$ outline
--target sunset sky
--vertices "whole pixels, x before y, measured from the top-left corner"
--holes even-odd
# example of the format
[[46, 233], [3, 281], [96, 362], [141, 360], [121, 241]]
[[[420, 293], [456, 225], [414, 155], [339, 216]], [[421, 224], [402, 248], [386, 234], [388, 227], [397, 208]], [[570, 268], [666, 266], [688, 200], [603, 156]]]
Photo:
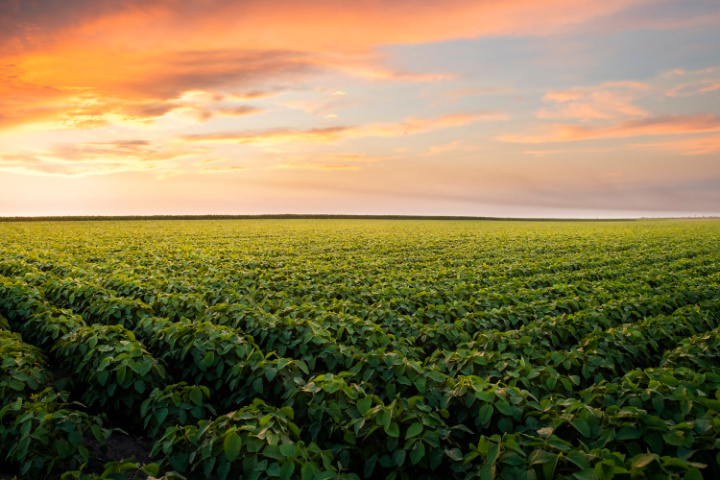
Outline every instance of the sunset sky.
[[0, 0], [0, 216], [57, 215], [330, 213], [462, 215], [532, 217], [606, 217], [720, 215], [720, 2], [716, 0], [304, 0]]

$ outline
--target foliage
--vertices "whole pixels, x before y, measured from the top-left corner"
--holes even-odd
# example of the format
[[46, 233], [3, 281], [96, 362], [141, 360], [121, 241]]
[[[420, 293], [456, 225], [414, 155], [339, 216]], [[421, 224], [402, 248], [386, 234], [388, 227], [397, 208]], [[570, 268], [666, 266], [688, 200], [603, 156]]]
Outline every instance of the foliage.
[[157, 437], [170, 427], [187, 425], [188, 420], [196, 421], [217, 415], [212, 405], [208, 403], [210, 392], [208, 388], [203, 386], [190, 386], [184, 382], [170, 385], [161, 390], [157, 389], [153, 390], [149, 397], [142, 403], [140, 412], [144, 420], [144, 427], [151, 438]]
[[39, 478], [52, 473], [56, 474], [69, 470], [83, 468], [90, 458], [89, 443], [91, 437], [103, 445], [113, 432], [105, 428], [101, 417], [91, 416], [74, 408], [82, 405], [71, 403], [66, 392], [57, 393], [47, 389], [26, 399], [20, 398], [0, 409], [0, 444], [7, 459], [12, 463], [17, 463], [20, 467], [20, 474], [32, 478]]
[[19, 397], [26, 397], [43, 389], [52, 377], [47, 369], [45, 356], [41, 350], [22, 341], [22, 337], [19, 334], [0, 329], [0, 407], [13, 402]]
[[131, 409], [138, 408], [143, 400], [146, 392], [165, 384], [166, 375], [164, 366], [149, 353], [136, 339], [132, 332], [119, 325], [94, 325], [80, 328], [62, 337], [53, 348], [53, 352], [61, 365], [77, 373], [84, 387], [82, 399], [87, 405], [109, 406], [116, 410], [122, 407]]
[[165, 434], [154, 446], [152, 454], [164, 453], [167, 464], [180, 471], [201, 474], [206, 478], [253, 478], [257, 479], [272, 478], [286, 479], [295, 478], [311, 479], [330, 478], [358, 478], [352, 475], [335, 476], [336, 468], [332, 466], [332, 455], [313, 444], [306, 445], [299, 437], [299, 427], [293, 422], [294, 412], [290, 407], [274, 408], [257, 399], [251, 405], [209, 421], [200, 421], [197, 426], [173, 427], [167, 430]]
[[[535, 223], [318, 220], [265, 220], [0, 224], [0, 334], [3, 449], [25, 478], [42, 477], [53, 461], [53, 476], [78, 479], [119, 478], [125, 474], [167, 478], [232, 478], [543, 479], [720, 478], [720, 225], [716, 222]], [[154, 441], [153, 466], [122, 459], [90, 473], [82, 448], [94, 435], [91, 424], [101, 425], [69, 398], [82, 400], [92, 412], [105, 413], [114, 421], [136, 421]], [[64, 429], [38, 427], [42, 408], [58, 411], [83, 433], [82, 442], [68, 451]], [[73, 384], [72, 393], [44, 393], [48, 407], [41, 407], [39, 391]]]

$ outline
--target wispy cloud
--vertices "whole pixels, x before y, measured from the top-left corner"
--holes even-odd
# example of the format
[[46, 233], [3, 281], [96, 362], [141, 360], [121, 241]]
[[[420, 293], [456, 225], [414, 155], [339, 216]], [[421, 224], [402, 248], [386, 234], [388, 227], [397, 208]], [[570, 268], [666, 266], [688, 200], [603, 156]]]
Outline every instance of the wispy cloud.
[[717, 152], [720, 152], [720, 135], [706, 135], [704, 136], [694, 136], [691, 138], [683, 138], [649, 143], [635, 144], [629, 145], [632, 148], [658, 150], [659, 151], [670, 151], [679, 153], [683, 155], [704, 155]]
[[695, 82], [682, 84], [672, 88], [666, 92], [666, 95], [672, 97], [693, 96], [720, 90], [720, 78], [718, 79], [699, 80]]
[[589, 154], [609, 152], [613, 151], [617, 152], [617, 148], [568, 148], [564, 149], [554, 149], [532, 150], [526, 150], [522, 152], [525, 154], [540, 158], [545, 157], [559, 155], [565, 155], [570, 154], [574, 155], [581, 154]]
[[647, 116], [648, 112], [632, 103], [640, 94], [651, 89], [650, 85], [638, 82], [608, 82], [598, 86], [548, 92], [542, 100], [552, 106], [540, 110], [537, 114], [538, 118], [547, 119], [571, 119], [584, 121], [602, 119], [614, 119], [626, 117], [642, 117]]
[[334, 112], [361, 104], [356, 100], [349, 99], [345, 98], [345, 94], [341, 95], [332, 94], [332, 96], [318, 99], [298, 100], [287, 102], [282, 102], [279, 104], [287, 108], [301, 110], [316, 116], [322, 117], [333, 118], [339, 116]]
[[181, 137], [184, 141], [193, 142], [225, 143], [238, 144], [257, 144], [259, 145], [281, 143], [296, 141], [302, 142], [317, 143], [327, 142], [339, 139], [342, 134], [350, 129], [348, 127], [328, 127], [324, 128], [316, 128], [305, 130], [296, 130], [284, 128], [260, 131], [230, 132], [185, 135]]
[[440, 145], [434, 145], [430, 147], [428, 151], [422, 154], [424, 156], [432, 156], [444, 154], [448, 152], [467, 151], [472, 151], [481, 149], [482, 147], [478, 145], [470, 144], [465, 143], [461, 141], [454, 141], [449, 143]]
[[273, 169], [291, 169], [310, 170], [333, 171], [339, 170], [352, 171], [360, 170], [369, 165], [384, 161], [396, 159], [401, 157], [395, 156], [377, 156], [361, 154], [332, 154], [316, 155], [302, 154], [284, 155], [268, 163], [268, 168]]
[[534, 134], [510, 134], [501, 136], [497, 139], [504, 142], [523, 143], [536, 143], [559, 142], [608, 138], [621, 138], [648, 135], [668, 135], [720, 131], [720, 116], [712, 114], [699, 114], [695, 115], [671, 115], [646, 118], [638, 120], [629, 120], [607, 126], [586, 126], [566, 124], [560, 124], [544, 125], [537, 128]]
[[455, 100], [464, 97], [500, 93], [508, 93], [512, 91], [512, 88], [505, 86], [488, 86], [484, 87], [471, 87], [456, 89], [446, 92], [447, 96]]
[[207, 174], [228, 173], [234, 173], [243, 171], [247, 170], [247, 167], [241, 166], [214, 166], [210, 167], [203, 167], [200, 171]]
[[452, 114], [429, 118], [409, 118], [399, 123], [377, 123], [354, 127], [342, 126], [315, 128], [303, 130], [287, 129], [277, 129], [261, 131], [228, 132], [186, 135], [181, 138], [190, 142], [230, 143], [245, 144], [266, 145], [291, 142], [324, 143], [345, 139], [375, 136], [380, 137], [393, 137], [416, 134], [441, 129], [461, 126], [483, 120], [503, 120], [508, 117], [504, 114], [492, 111], [475, 112]]
[[47, 149], [36, 149], [29, 153], [0, 155], [0, 170], [7, 173], [36, 174], [67, 176], [107, 175], [123, 172], [162, 170], [168, 171], [167, 163], [183, 158], [194, 156], [204, 153], [205, 149], [201, 147], [160, 146], [143, 139], [130, 139], [104, 142], [92, 142], [80, 144], [59, 144]]
[[188, 107], [188, 110], [197, 116], [202, 121], [206, 121], [212, 118], [221, 117], [238, 117], [261, 113], [266, 109], [245, 105], [229, 107]]
[[362, 169], [359, 165], [339, 164], [328, 164], [306, 163], [283, 163], [275, 166], [274, 168], [285, 169], [319, 170], [320, 171], [354, 171]]

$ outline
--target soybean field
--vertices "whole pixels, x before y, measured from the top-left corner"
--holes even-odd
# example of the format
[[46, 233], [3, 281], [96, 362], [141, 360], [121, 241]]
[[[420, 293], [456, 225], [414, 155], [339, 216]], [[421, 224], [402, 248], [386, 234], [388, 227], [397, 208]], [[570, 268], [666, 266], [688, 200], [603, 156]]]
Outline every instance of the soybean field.
[[414, 220], [263, 220], [0, 222], [0, 478], [124, 479], [129, 478], [199, 479], [614, 479], [720, 479], [720, 221], [530, 222]]

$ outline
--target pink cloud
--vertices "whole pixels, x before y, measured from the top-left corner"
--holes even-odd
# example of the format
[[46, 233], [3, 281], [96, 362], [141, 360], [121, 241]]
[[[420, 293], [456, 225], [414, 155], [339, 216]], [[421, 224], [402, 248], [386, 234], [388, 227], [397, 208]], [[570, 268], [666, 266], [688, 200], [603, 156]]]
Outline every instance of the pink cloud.
[[696, 115], [671, 115], [624, 121], [608, 126], [585, 126], [565, 124], [556, 124], [539, 126], [533, 134], [510, 134], [501, 136], [497, 139], [504, 142], [521, 143], [538, 143], [561, 142], [592, 139], [615, 138], [621, 138], [646, 135], [669, 135], [691, 133], [713, 132], [720, 131], [720, 116], [712, 114], [700, 114]]
[[549, 108], [542, 109], [537, 114], [538, 118], [549, 119], [575, 119], [583, 121], [602, 119], [615, 119], [625, 117], [646, 117], [648, 112], [632, 103], [643, 92], [650, 90], [650, 86], [646, 84], [637, 82], [608, 82], [595, 87], [587, 87], [561, 91], [550, 91], [543, 97], [543, 101], [550, 104]]
[[350, 138], [371, 137], [394, 137], [427, 132], [435, 130], [461, 126], [483, 120], [503, 120], [508, 117], [502, 113], [491, 111], [479, 111], [475, 112], [452, 114], [429, 118], [409, 118], [402, 122], [396, 123], [376, 123], [353, 127], [341, 126], [309, 129], [303, 130], [281, 128], [262, 131], [226, 132], [202, 134], [185, 135], [181, 138], [190, 142], [228, 143], [266, 145], [270, 144], [294, 142], [313, 143], [326, 143]]
[[663, 151], [674, 151], [684, 155], [703, 155], [720, 152], [720, 135], [711, 135], [707, 136], [677, 139], [650, 143], [637, 144], [629, 145], [633, 148], [648, 149]]

